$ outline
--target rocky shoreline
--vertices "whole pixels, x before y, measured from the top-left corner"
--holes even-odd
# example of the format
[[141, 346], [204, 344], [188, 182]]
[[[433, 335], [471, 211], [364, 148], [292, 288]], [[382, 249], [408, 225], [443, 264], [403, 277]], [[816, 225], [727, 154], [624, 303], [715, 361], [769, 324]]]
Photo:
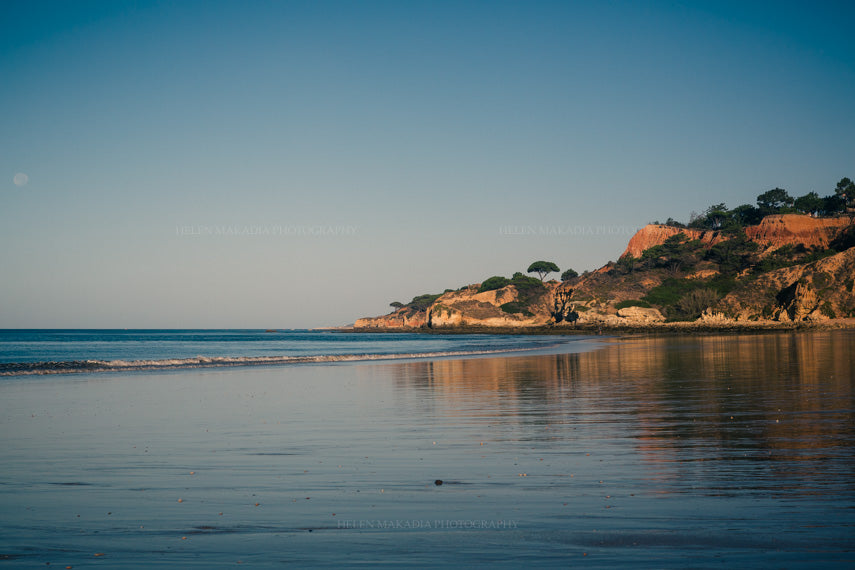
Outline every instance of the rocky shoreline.
[[334, 330], [341, 332], [380, 333], [460, 334], [506, 334], [529, 335], [582, 335], [601, 334], [605, 335], [622, 334], [676, 334], [745, 333], [855, 329], [855, 319], [829, 319], [818, 322], [803, 321], [797, 322], [762, 321], [753, 322], [735, 321], [700, 322], [657, 322], [614, 325], [588, 323], [573, 325], [563, 325], [516, 327], [454, 326], [438, 328], [420, 327], [407, 328], [403, 327], [343, 327]]

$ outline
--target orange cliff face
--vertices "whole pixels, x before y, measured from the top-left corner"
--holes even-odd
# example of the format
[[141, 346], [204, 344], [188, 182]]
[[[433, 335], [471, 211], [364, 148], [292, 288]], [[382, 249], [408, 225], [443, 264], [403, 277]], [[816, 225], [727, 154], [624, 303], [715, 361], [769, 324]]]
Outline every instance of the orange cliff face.
[[766, 249], [776, 249], [782, 246], [790, 244], [794, 245], [801, 244], [808, 248], [813, 247], [825, 249], [840, 231], [853, 224], [853, 219], [848, 216], [829, 218], [816, 218], [806, 215], [790, 214], [766, 216], [759, 225], [746, 228], [746, 234], [748, 238], [758, 243]]
[[719, 232], [711, 230], [700, 230], [653, 224], [649, 224], [642, 228], [631, 238], [625, 251], [620, 257], [632, 256], [638, 258], [647, 249], [664, 243], [668, 238], [683, 232], [690, 240], [699, 240], [711, 247], [727, 238]]
[[[758, 225], [747, 227], [745, 231], [747, 237], [761, 245], [766, 250], [773, 250], [786, 245], [796, 245], [801, 244], [807, 247], [827, 248], [832, 240], [844, 229], [853, 224], [853, 218], [846, 216], [830, 218], [816, 218], [806, 215], [792, 214], [766, 216]], [[682, 233], [692, 240], [696, 239], [710, 247], [729, 238], [726, 234], [711, 230], [701, 230], [661, 225], [650, 224], [639, 230], [630, 240], [626, 250], [621, 257], [629, 255], [639, 258], [645, 250], [664, 243], [671, 236]]]

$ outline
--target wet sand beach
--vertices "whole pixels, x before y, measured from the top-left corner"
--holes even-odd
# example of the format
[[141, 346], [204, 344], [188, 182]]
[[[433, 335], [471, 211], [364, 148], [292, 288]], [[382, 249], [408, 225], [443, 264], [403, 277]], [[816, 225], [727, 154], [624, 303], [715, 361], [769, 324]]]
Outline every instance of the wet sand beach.
[[498, 357], [67, 375], [7, 378], [0, 381], [0, 567], [240, 567], [480, 564], [495, 566], [786, 567], [841, 566], [855, 562], [855, 415], [855, 334], [848, 330], [780, 334], [637, 338], [603, 343], [603, 348], [586, 352]]

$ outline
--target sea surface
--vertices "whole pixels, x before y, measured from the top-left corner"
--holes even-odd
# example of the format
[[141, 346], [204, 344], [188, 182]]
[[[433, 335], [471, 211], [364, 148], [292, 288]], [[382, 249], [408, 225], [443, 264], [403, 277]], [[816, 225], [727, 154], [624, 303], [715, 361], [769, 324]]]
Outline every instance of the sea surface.
[[[326, 341], [284, 354], [275, 337], [252, 331], [132, 331], [124, 349], [109, 344], [121, 331], [36, 331], [25, 349], [4, 345], [3, 362], [150, 361], [205, 357], [301, 356], [375, 354], [409, 355], [397, 360], [312, 361], [125, 369], [8, 375], [0, 379], [0, 568], [40, 568], [385, 567], [458, 565], [499, 567], [788, 568], [851, 567], [855, 564], [855, 349], [854, 331], [612, 338], [447, 336], [377, 335]], [[146, 334], [168, 337], [146, 342]]]
[[468, 356], [549, 349], [557, 345], [565, 345], [570, 340], [566, 337], [475, 334], [469, 335], [432, 335], [408, 333], [349, 333], [326, 330], [33, 330], [0, 329], [0, 375], [44, 374], [101, 371], [122, 371], [281, 364], [419, 358], [431, 357]]

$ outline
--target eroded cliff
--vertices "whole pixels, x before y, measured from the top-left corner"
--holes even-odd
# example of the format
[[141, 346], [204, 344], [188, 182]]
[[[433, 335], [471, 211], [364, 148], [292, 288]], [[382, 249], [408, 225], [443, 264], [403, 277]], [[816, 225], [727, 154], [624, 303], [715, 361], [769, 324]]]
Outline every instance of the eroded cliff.
[[736, 321], [755, 321], [767, 319], [781, 322], [818, 321], [855, 316], [855, 293], [853, 285], [855, 274], [855, 248], [850, 248], [845, 251], [807, 264], [784, 268], [767, 273], [747, 282], [723, 298], [701, 318], [708, 319], [717, 315]]
[[766, 216], [759, 225], [747, 227], [745, 231], [747, 237], [759, 244], [767, 250], [773, 250], [788, 245], [801, 245], [807, 248], [827, 248], [840, 232], [853, 224], [853, 218], [846, 216], [827, 218], [817, 218], [804, 215], [790, 214]]
[[474, 286], [466, 289], [445, 293], [428, 309], [426, 314], [427, 324], [430, 328], [438, 328], [464, 326], [475, 327], [522, 327], [545, 326], [553, 323], [551, 310], [555, 289], [559, 285], [555, 282], [544, 283], [543, 289], [532, 303], [527, 303], [524, 311], [516, 312], [508, 305], [520, 300], [520, 291], [512, 284], [496, 290], [481, 292]]
[[[821, 218], [798, 214], [767, 215], [758, 225], [745, 227], [745, 234], [751, 240], [759, 244], [763, 250], [770, 251], [786, 245], [801, 245], [807, 248], [827, 248], [840, 232], [853, 224], [852, 216]], [[656, 224], [649, 224], [638, 231], [630, 240], [626, 249], [621, 257], [631, 256], [639, 258], [645, 250], [664, 243], [669, 238], [682, 232], [691, 240], [697, 240], [709, 247], [731, 238], [730, 236], [720, 231], [685, 228]]]
[[621, 257], [631, 256], [637, 258], [641, 256], [644, 251], [658, 245], [664, 244], [667, 239], [683, 232], [691, 240], [698, 240], [710, 246], [722, 240], [721, 232], [706, 230], [699, 230], [656, 224], [648, 224], [636, 232], [628, 243], [627, 247]]
[[[745, 228], [745, 238], [734, 239], [737, 234], [710, 230], [706, 231], [650, 224], [633, 235], [621, 260], [562, 283], [551, 281], [522, 292], [513, 284], [483, 292], [477, 284], [439, 295], [425, 308], [404, 307], [386, 316], [359, 319], [354, 326], [359, 329], [480, 328], [571, 327], [652, 327], [669, 325], [663, 321], [693, 321], [710, 326], [744, 323], [785, 323], [818, 322], [855, 317], [855, 228], [852, 217], [816, 218], [803, 215], [785, 214], [765, 217], [758, 225]], [[677, 259], [643, 256], [643, 252], [683, 232], [686, 237]]]

